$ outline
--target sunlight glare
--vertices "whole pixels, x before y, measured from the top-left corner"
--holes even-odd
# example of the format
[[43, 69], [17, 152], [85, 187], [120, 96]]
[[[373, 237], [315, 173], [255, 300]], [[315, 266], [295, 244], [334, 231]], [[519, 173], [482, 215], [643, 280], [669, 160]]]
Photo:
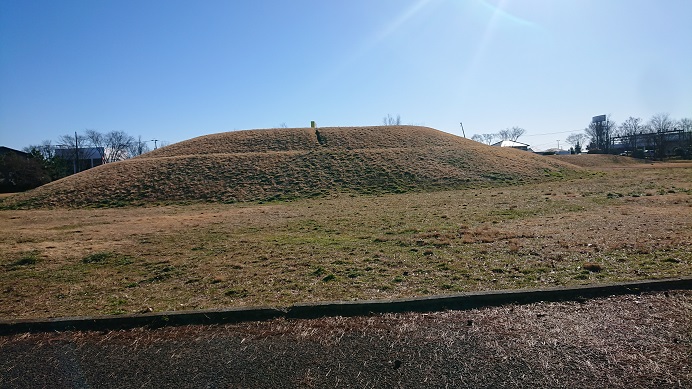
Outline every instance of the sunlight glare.
[[321, 79], [317, 88], [320, 89], [325, 86], [339, 75], [351, 67], [370, 52], [378, 45], [404, 26], [407, 22], [429, 4], [433, 0], [419, 0], [406, 9], [390, 22], [385, 25], [381, 30], [371, 38], [366, 40], [361, 46], [350, 55], [342, 61], [341, 65], [334, 69]]
[[535, 27], [535, 24], [527, 20], [517, 16], [508, 11], [507, 10], [510, 0], [499, 0], [496, 5], [492, 4], [489, 0], [479, 0], [480, 4], [493, 13], [493, 18], [497, 17], [523, 26], [531, 27]]

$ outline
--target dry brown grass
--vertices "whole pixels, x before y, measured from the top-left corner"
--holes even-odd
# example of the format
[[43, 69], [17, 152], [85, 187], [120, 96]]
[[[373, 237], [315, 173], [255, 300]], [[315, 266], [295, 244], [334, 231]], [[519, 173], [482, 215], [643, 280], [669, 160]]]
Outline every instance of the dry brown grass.
[[149, 203], [194, 202], [222, 202], [226, 203], [320, 197], [340, 193], [368, 194], [399, 193], [437, 189], [464, 188], [493, 185], [507, 185], [553, 179], [576, 173], [580, 168], [557, 160], [511, 149], [491, 147], [425, 127], [403, 126], [383, 127], [319, 128], [323, 144], [318, 142], [314, 129], [285, 129], [242, 131], [210, 135], [168, 146], [134, 159], [100, 166], [6, 199], [1, 204], [6, 207], [97, 206], [108, 207]]
[[[368, 196], [336, 195], [323, 198], [265, 204], [198, 204], [95, 209], [0, 210], [0, 318], [109, 314], [251, 305], [285, 305], [302, 301], [418, 296], [463, 291], [579, 284], [670, 277], [692, 274], [691, 186], [692, 168], [659, 166], [655, 168], [617, 169], [593, 173], [583, 178], [501, 187]], [[583, 266], [589, 262], [601, 268], [597, 273]]]
[[578, 155], [553, 155], [548, 157], [551, 158], [583, 167], [596, 168], [601, 168], [624, 167], [622, 166], [631, 167], [641, 165], [652, 164], [652, 162], [647, 160], [637, 159], [629, 157], [605, 154], [580, 154]]

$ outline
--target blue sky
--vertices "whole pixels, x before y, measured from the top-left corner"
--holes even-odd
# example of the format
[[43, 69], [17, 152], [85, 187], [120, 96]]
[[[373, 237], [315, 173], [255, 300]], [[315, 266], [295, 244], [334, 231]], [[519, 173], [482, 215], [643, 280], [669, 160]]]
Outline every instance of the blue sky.
[[675, 119], [692, 116], [692, 1], [686, 0], [300, 0], [147, 1], [0, 0], [0, 144], [17, 149], [88, 128], [105, 132], [116, 130], [172, 143], [207, 134], [235, 130], [280, 127], [308, 127], [312, 119], [320, 126], [380, 125], [385, 115], [400, 115], [403, 123], [427, 126], [462, 136], [460, 121], [467, 135], [495, 132], [514, 125], [527, 129], [521, 140], [540, 150], [556, 146], [570, 134], [586, 127], [593, 115], [610, 114], [618, 123], [630, 116], [648, 118], [663, 111]]

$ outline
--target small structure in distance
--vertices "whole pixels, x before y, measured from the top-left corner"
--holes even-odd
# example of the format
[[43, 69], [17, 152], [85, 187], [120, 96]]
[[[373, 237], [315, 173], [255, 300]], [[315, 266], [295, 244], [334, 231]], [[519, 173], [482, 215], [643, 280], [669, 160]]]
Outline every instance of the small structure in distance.
[[503, 140], [501, 141], [493, 144], [490, 146], [501, 147], [508, 147], [517, 149], [525, 151], [530, 151], [529, 149], [529, 145], [527, 144], [515, 141], [507, 140]]
[[104, 147], [84, 147], [76, 148], [70, 145], [57, 145], [55, 151], [55, 157], [62, 159], [73, 165], [74, 173], [75, 173], [101, 165], [104, 163], [103, 159], [104, 151]]

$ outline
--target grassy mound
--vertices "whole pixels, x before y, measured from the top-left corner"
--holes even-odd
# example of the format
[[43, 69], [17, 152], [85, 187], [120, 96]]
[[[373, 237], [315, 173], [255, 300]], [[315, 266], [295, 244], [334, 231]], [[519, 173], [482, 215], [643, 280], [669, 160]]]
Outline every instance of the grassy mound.
[[540, 180], [561, 175], [579, 167], [562, 161], [512, 149], [492, 147], [425, 127], [409, 126], [380, 126], [374, 127], [276, 129], [230, 132], [203, 136], [162, 148], [133, 159], [100, 166], [5, 199], [3, 207], [82, 206], [113, 206], [153, 202], [211, 201], [216, 202], [259, 201], [310, 197], [336, 193], [395, 193], [420, 190], [468, 187], [489, 184], [506, 184]]

